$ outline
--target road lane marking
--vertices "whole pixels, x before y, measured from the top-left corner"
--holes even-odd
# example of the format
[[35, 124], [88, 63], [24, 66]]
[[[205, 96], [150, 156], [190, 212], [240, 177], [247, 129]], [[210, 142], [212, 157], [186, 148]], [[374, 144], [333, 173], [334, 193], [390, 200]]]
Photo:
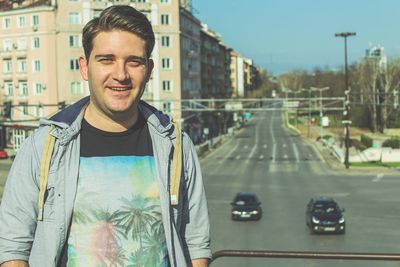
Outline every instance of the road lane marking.
[[265, 144], [264, 143], [263, 148], [267, 148], [267, 144]]
[[384, 176], [384, 174], [382, 173], [378, 174], [372, 181], [373, 182], [380, 182]]
[[293, 143], [292, 146], [293, 144], [294, 155], [295, 153], [296, 162], [300, 162], [298, 149], [297, 148], [296, 144]]
[[236, 144], [228, 154], [225, 158], [225, 159], [218, 162], [221, 164], [225, 163], [224, 162], [224, 160], [229, 159], [236, 150], [238, 148], [239, 144], [240, 143], [236, 143]]
[[253, 147], [246, 161], [246, 162], [250, 162], [249, 161], [253, 155], [257, 147], [257, 142]]
[[276, 154], [275, 156], [276, 152], [276, 145], [274, 142], [273, 146], [272, 155], [272, 162], [275, 162], [275, 160]]

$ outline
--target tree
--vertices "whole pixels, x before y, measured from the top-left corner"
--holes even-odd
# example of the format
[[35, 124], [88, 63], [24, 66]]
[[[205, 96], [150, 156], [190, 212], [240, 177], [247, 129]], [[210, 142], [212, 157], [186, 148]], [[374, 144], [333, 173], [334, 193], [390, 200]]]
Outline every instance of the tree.
[[358, 85], [360, 86], [360, 93], [365, 100], [366, 106], [371, 119], [370, 128], [371, 132], [376, 132], [378, 128], [377, 125], [377, 84], [380, 74], [378, 62], [376, 60], [365, 58], [359, 65], [357, 76]]

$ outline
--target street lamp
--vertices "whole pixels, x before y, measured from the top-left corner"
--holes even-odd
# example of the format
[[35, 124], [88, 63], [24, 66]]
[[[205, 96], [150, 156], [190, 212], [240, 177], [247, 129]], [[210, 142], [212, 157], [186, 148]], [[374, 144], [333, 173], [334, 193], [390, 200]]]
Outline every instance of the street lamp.
[[[349, 167], [349, 146], [350, 141], [349, 124], [351, 123], [349, 113], [349, 104], [350, 103], [346, 102], [344, 114], [344, 118], [343, 122], [345, 125], [345, 148], [346, 150], [344, 163], [347, 170]], [[348, 81], [348, 77], [347, 56], [347, 37], [354, 36], [357, 34], [354, 32], [342, 32], [340, 33], [335, 33], [335, 37], [343, 37], [344, 39], [345, 62], [345, 92], [349, 92]]]

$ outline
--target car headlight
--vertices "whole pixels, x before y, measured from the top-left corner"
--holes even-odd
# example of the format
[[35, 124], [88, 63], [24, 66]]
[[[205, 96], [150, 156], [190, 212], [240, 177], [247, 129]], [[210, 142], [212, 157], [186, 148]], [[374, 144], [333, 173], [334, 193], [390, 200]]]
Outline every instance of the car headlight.
[[239, 215], [242, 213], [239, 211], [232, 211], [232, 214], [235, 215]]
[[338, 222], [340, 223], [340, 224], [345, 222], [345, 221], [344, 217], [341, 217]]
[[317, 224], [321, 221], [317, 219], [318, 218], [312, 217], [312, 222]]
[[256, 214], [260, 213], [256, 210], [254, 211], [249, 212], [252, 214]]

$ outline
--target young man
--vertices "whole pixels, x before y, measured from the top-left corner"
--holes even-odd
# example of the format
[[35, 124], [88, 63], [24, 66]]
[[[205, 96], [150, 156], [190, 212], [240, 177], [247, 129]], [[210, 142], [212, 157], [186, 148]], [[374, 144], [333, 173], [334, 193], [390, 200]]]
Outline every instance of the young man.
[[[9, 173], [0, 209], [0, 266], [101, 266], [208, 266], [208, 261], [211, 256], [210, 248], [208, 211], [199, 164], [193, 145], [185, 133], [182, 138], [182, 170], [178, 203], [171, 205], [170, 186], [174, 148], [176, 142], [177, 132], [169, 117], [140, 100], [154, 64], [150, 57], [154, 44], [154, 35], [151, 25], [145, 16], [130, 6], [111, 6], [103, 11], [99, 17], [90, 21], [83, 29], [83, 43], [85, 55], [79, 58], [80, 70], [83, 78], [89, 82], [90, 95], [55, 115], [49, 120], [42, 120], [39, 129], [29, 137], [20, 150]], [[40, 167], [42, 151], [50, 126], [56, 126], [49, 131], [55, 139], [44, 196], [44, 204], [40, 207]]]

